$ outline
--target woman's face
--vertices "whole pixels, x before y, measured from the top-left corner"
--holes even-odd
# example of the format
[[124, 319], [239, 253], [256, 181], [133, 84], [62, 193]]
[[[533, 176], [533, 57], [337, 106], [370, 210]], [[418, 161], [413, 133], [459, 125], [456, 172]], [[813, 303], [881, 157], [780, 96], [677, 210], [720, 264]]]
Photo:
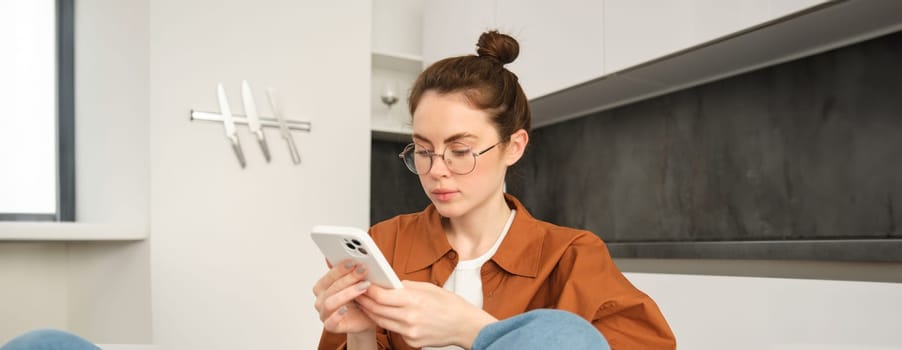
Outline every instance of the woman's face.
[[442, 94], [429, 91], [422, 95], [413, 117], [413, 140], [418, 149], [425, 149], [436, 153], [430, 170], [418, 176], [427, 195], [442, 216], [450, 218], [459, 217], [481, 207], [490, 199], [501, 193], [507, 167], [517, 160], [511, 157], [505, 144], [500, 144], [477, 157], [472, 172], [462, 175], [453, 173], [440, 156], [447, 148], [451, 148], [445, 154], [450, 158], [454, 150], [463, 145], [468, 146], [474, 152], [478, 153], [498, 143], [500, 138], [495, 128], [491, 123], [489, 114], [470, 105], [462, 93]]

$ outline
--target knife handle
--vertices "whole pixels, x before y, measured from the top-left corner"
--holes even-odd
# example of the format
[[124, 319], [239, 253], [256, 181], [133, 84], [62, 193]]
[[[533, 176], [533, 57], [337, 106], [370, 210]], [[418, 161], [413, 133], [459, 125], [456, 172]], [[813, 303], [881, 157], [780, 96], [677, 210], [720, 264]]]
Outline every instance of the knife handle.
[[238, 137], [230, 137], [226, 139], [228, 139], [242, 169], [246, 168], [246, 161], [244, 156], [243, 151], [237, 138]]
[[266, 141], [265, 135], [261, 130], [256, 133], [258, 143], [260, 146], [263, 153], [265, 159], [267, 163], [269, 163], [271, 159], [270, 153], [268, 147], [268, 145]]
[[288, 144], [290, 153], [294, 164], [300, 164], [301, 162], [300, 156], [292, 136], [290, 134], [285, 137], [285, 138]]

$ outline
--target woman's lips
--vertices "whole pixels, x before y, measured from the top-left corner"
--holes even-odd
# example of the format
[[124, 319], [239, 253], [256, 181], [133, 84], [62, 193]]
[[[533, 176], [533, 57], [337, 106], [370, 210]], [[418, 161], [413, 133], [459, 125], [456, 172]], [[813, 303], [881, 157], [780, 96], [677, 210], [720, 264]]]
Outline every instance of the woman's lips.
[[452, 199], [455, 195], [459, 193], [458, 191], [446, 190], [436, 190], [432, 191], [434, 198], [435, 198], [440, 201], [447, 201]]

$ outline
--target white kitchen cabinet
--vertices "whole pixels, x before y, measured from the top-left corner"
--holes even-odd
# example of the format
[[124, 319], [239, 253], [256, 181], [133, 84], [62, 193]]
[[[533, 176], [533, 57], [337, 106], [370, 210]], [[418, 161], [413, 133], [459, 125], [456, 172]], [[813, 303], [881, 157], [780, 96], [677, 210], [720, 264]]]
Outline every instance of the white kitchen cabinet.
[[416, 57], [422, 55], [422, 20], [423, 0], [373, 0], [372, 11], [372, 51], [385, 54], [395, 54], [399, 56]]
[[[664, 6], [665, 1], [633, 0], [605, 0], [606, 73], [587, 82], [553, 94], [530, 100], [534, 127], [540, 127], [591, 114], [811, 55], [902, 30], [902, 0], [826, 1], [803, 0], [759, 1], [770, 6], [763, 8], [736, 6], [741, 10], [728, 11], [715, 7], [714, 1], [680, 1], [683, 5], [691, 3], [711, 5], [710, 9], [672, 7], [641, 11], [634, 7], [646, 3]], [[705, 20], [692, 20], [695, 24], [686, 24], [682, 18], [690, 15], [695, 17], [702, 16]], [[744, 15], [755, 19], [755, 23], [743, 22]], [[739, 0], [717, 0], [726, 3], [739, 3]], [[716, 13], [722, 13], [722, 18], [714, 18]], [[751, 0], [742, 3], [751, 4]]]
[[533, 99], [678, 52], [722, 38], [823, 3], [828, 0], [564, 0], [558, 1], [536, 0], [466, 0], [462, 1], [426, 1], [423, 10], [423, 56], [426, 66], [444, 57], [474, 53], [478, 35], [488, 29], [496, 29], [514, 36], [521, 44], [520, 57], [508, 67], [518, 75], [529, 99]]
[[604, 74], [613, 73], [675, 53], [747, 30], [785, 16], [825, 2], [825, 0], [695, 0], [670, 1], [653, 0], [604, 0], [605, 53]]
[[511, 34], [520, 42], [520, 55], [508, 68], [517, 75], [528, 98], [531, 99], [549, 94], [587, 81], [603, 74], [604, 45], [603, 6], [604, 1], [596, 0], [561, 0], [557, 1], [537, 0], [497, 0], [497, 27], [503, 32]]
[[424, 68], [439, 60], [447, 57], [464, 55], [476, 53], [476, 43], [480, 33], [496, 27], [496, 0], [463, 0], [455, 1], [429, 0], [424, 2], [423, 13], [423, 30], [422, 43]]
[[602, 73], [602, 12], [602, 0], [564, 0], [558, 1], [536, 0], [465, 0], [461, 1], [427, 1], [424, 10], [423, 58], [427, 65], [446, 57], [475, 54], [477, 41], [481, 33], [493, 29], [513, 36], [520, 44], [520, 55], [508, 68], [517, 75], [528, 98], [532, 99], [585, 81]]
[[429, 0], [424, 3], [422, 48], [425, 65], [444, 57], [474, 53], [479, 34], [488, 29], [496, 29], [513, 35], [521, 44], [520, 57], [508, 67], [517, 74], [531, 104], [534, 127], [540, 127], [668, 93], [874, 37], [897, 30], [902, 26], [902, 1], [894, 0], [837, 1], [833, 0], [608, 0], [474, 0], [452, 1]]

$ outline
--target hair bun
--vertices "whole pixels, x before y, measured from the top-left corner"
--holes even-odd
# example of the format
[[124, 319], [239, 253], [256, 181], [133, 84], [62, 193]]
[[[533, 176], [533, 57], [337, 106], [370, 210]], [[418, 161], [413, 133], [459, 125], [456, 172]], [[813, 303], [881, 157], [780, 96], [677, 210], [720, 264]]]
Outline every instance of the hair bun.
[[481, 34], [477, 43], [477, 54], [481, 57], [490, 57], [495, 59], [503, 65], [513, 62], [517, 57], [519, 53], [519, 44], [514, 38], [508, 35], [499, 33], [496, 29]]

